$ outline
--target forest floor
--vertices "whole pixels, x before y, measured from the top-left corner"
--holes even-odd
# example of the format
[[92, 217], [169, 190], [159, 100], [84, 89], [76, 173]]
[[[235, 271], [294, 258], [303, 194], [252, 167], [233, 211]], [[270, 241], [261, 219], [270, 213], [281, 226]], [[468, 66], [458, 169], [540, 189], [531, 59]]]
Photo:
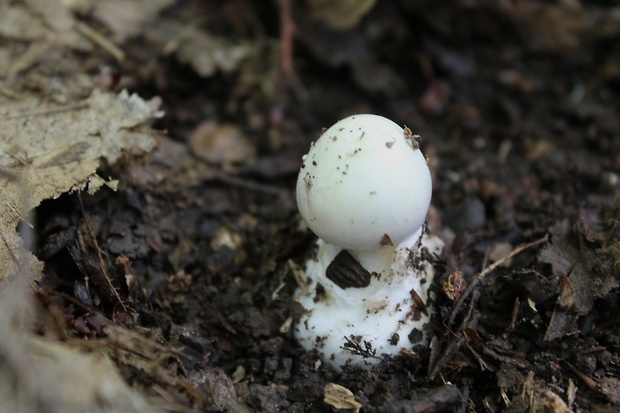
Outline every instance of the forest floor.
[[[3, 291], [26, 278], [35, 301], [26, 318], [14, 311], [17, 293], [1, 295], [0, 388], [0, 411], [43, 412], [223, 411], [288, 412], [357, 411], [372, 412], [612, 412], [620, 410], [620, 8], [612, 1], [359, 1], [145, 0], [94, 2], [87, 1], [9, 0], [0, 5], [0, 128], [3, 189], [18, 181], [21, 195], [30, 195], [36, 208], [34, 259], [21, 261], [9, 242], [20, 215], [3, 208], [2, 234], [17, 270], [4, 275]], [[294, 188], [302, 156], [324, 128], [353, 113], [378, 113], [422, 136], [421, 149], [429, 157], [434, 186], [428, 226], [446, 243], [433, 289], [437, 298], [429, 352], [386, 358], [372, 371], [346, 367], [339, 373], [296, 344], [291, 328], [300, 310], [292, 299], [297, 287], [292, 266], [302, 265], [315, 240], [297, 213]], [[340, 402], [324, 402], [325, 385], [336, 383], [352, 392]]]

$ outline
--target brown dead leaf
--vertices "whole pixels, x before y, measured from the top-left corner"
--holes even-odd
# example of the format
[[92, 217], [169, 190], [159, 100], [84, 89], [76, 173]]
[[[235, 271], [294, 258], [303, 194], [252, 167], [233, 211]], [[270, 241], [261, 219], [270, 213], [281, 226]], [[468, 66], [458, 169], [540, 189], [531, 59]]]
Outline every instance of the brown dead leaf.
[[561, 275], [561, 287], [560, 294], [556, 302], [556, 307], [551, 317], [544, 339], [548, 341], [576, 332], [576, 324], [579, 314], [573, 310], [576, 300], [576, 295], [568, 279], [565, 275]]
[[604, 377], [598, 384], [598, 388], [600, 392], [606, 396], [609, 401], [615, 404], [620, 403], [620, 379], [612, 377]]
[[534, 412], [549, 413], [571, 413], [573, 412], [561, 398], [555, 393], [547, 389], [541, 395], [537, 396], [533, 403], [533, 408]]
[[31, 325], [32, 303], [29, 299], [29, 284], [25, 276], [17, 278], [0, 297], [0, 358], [2, 365], [0, 372], [0, 411], [32, 413], [55, 412], [73, 413], [84, 412], [103, 413], [124, 412], [131, 413], [160, 411], [148, 403], [145, 397], [129, 387], [119, 374], [108, 358], [102, 355], [85, 354], [81, 351], [34, 336], [28, 330]]
[[467, 283], [463, 276], [462, 272], [457, 268], [448, 276], [447, 281], [443, 283], [443, 292], [450, 300], [454, 301], [458, 301], [461, 295], [467, 288]]
[[193, 131], [189, 138], [189, 144], [192, 151], [195, 155], [213, 164], [226, 165], [254, 162], [256, 156], [256, 149], [252, 141], [247, 138], [240, 129], [233, 125], [224, 124], [219, 125], [214, 122], [209, 121], [201, 124]]
[[552, 241], [540, 253], [541, 261], [550, 264], [554, 275], [562, 281], [562, 286], [551, 321], [545, 335], [545, 340], [552, 340], [563, 336], [575, 330], [575, 323], [579, 317], [590, 312], [596, 299], [604, 297], [613, 289], [620, 286], [617, 274], [620, 263], [620, 234], [617, 234], [616, 226], [619, 221], [619, 211], [617, 207], [601, 219], [596, 216], [587, 221], [583, 218], [572, 227], [566, 219], [552, 228]]
[[236, 70], [241, 63], [252, 55], [253, 44], [248, 41], [231, 42], [228, 38], [213, 35], [198, 27], [191, 25], [187, 25], [171, 19], [159, 19], [150, 32], [155, 41], [165, 44], [164, 49], [165, 54], [174, 54], [180, 62], [187, 63], [202, 77], [208, 77], [219, 71], [226, 73]]
[[[3, 370], [5, 374], [0, 374], [0, 391], [0, 411], [44, 412], [51, 408], [55, 411], [72, 412], [133, 412], [158, 411], [149, 405], [144, 398], [129, 388], [110, 361], [106, 357], [87, 355], [61, 345], [29, 337], [22, 337], [17, 340], [9, 340], [14, 349], [3, 348], [2, 355], [5, 362]], [[17, 375], [6, 374], [10, 371], [20, 371]]]
[[358, 413], [362, 405], [355, 398], [353, 394], [349, 389], [334, 383], [327, 383], [324, 388], [324, 402], [332, 407], [335, 411], [340, 412]]
[[213, 400], [211, 401], [213, 410], [228, 411], [232, 411], [240, 413], [249, 413], [250, 409], [246, 406], [240, 403], [233, 381], [229, 376], [219, 369], [214, 369], [208, 368], [193, 374], [194, 383], [201, 385], [203, 391], [212, 396]]
[[[572, 413], [572, 411], [564, 400], [554, 392], [545, 388], [545, 383], [530, 370], [526, 377], [515, 367], [509, 364], [502, 366], [500, 373], [500, 387], [502, 388], [505, 399], [509, 401], [510, 408], [507, 411], [515, 412], [524, 411], [535, 413]], [[510, 398], [512, 392], [520, 386], [522, 391]]]
[[[91, 52], [96, 48], [100, 48], [111, 54], [118, 60], [123, 60], [125, 54], [113, 42], [84, 22], [74, 16], [73, 10], [85, 8], [67, 0], [25, 0], [18, 2], [0, 2], [0, 76], [9, 79], [11, 88], [17, 91], [15, 95], [20, 95], [20, 89], [31, 90], [50, 89], [59, 101], [68, 101], [66, 91], [58, 90], [70, 85], [74, 88], [87, 88], [79, 97], [87, 95], [92, 89], [92, 80], [83, 70], [83, 58], [71, 53], [67, 49], [82, 52]], [[49, 82], [49, 77], [53, 77], [54, 82]], [[34, 69], [34, 73], [28, 73], [30, 69]], [[28, 76], [15, 77], [27, 73]]]
[[377, 59], [366, 39], [360, 32], [356, 31], [335, 32], [321, 29], [309, 19], [298, 21], [297, 39], [302, 43], [322, 62], [333, 67], [346, 66], [350, 68], [353, 79], [361, 88], [370, 93], [377, 94], [392, 95], [398, 91], [406, 88], [406, 82], [395, 68]]
[[325, 24], [330, 28], [334, 30], [347, 30], [356, 26], [364, 15], [366, 15], [376, 2], [376, 0], [343, 0], [336, 2], [328, 0], [308, 0], [307, 5], [310, 16], [314, 19], [318, 20]]
[[[502, 242], [497, 244], [492, 245], [489, 250], [489, 259], [491, 262], [495, 262], [501, 259], [510, 254], [513, 249], [513, 247], [510, 243], [506, 242]], [[513, 260], [509, 259], [504, 261], [501, 267], [509, 268]]]
[[580, 45], [579, 33], [590, 27], [593, 23], [579, 6], [572, 6], [565, 2], [554, 4], [544, 4], [533, 1], [522, 1], [514, 10], [519, 22], [523, 25], [522, 32], [529, 44], [530, 49], [539, 52], [561, 53], [577, 49]]

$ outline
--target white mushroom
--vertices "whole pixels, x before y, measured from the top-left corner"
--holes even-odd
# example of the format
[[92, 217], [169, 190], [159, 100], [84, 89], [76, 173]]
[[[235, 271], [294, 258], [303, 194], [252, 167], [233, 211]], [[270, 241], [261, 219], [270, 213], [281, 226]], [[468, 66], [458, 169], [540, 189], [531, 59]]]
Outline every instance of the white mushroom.
[[430, 304], [427, 290], [434, 275], [432, 265], [423, 259], [421, 252], [424, 247], [432, 254], [440, 254], [443, 244], [438, 238], [424, 234], [422, 229], [430, 203], [432, 189], [430, 172], [413, 134], [387, 119], [376, 115], [354, 115], [338, 122], [322, 134], [305, 157], [297, 182], [297, 201], [300, 213], [309, 227], [318, 237], [316, 256], [306, 263], [307, 282], [301, 286], [295, 297], [306, 311], [295, 326], [296, 339], [307, 349], [317, 348], [326, 361], [337, 367], [349, 362], [368, 367], [377, 364], [382, 354], [396, 355], [402, 350], [426, 344], [427, 338], [423, 328], [430, 321]]
[[432, 188], [430, 172], [423, 155], [416, 147], [415, 137], [389, 119], [375, 115], [354, 115], [340, 121], [324, 132], [320, 138], [314, 143], [305, 157], [297, 182], [297, 202], [300, 213], [314, 233], [326, 242], [348, 249], [361, 250], [375, 250], [387, 242], [386, 234], [394, 245], [398, 245], [421, 228], [430, 204]]

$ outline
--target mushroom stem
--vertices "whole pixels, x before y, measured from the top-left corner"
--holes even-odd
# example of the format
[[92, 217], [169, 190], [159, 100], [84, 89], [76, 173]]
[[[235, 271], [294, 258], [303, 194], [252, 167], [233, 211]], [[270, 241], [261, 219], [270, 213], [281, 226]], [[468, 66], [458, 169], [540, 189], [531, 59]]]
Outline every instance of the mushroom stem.
[[364, 268], [370, 272], [379, 274], [386, 271], [389, 271], [397, 251], [406, 248], [412, 249], [419, 243], [423, 234], [422, 226], [421, 228], [405, 239], [397, 246], [385, 245], [379, 249], [373, 250], [347, 250]]
[[367, 270], [371, 273], [382, 273], [390, 268], [395, 252], [395, 248], [391, 246], [385, 246], [379, 249], [367, 251], [361, 250], [348, 250], [355, 259]]

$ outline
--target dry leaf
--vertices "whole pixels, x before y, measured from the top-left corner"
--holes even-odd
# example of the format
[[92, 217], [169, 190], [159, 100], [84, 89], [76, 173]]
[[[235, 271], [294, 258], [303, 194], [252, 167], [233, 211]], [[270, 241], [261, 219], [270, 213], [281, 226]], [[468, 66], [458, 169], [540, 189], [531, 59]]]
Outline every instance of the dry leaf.
[[[497, 244], [492, 245], [489, 250], [489, 259], [491, 262], [495, 262], [509, 255], [512, 251], [513, 247], [510, 243], [506, 242], [502, 242]], [[512, 262], [512, 259], [508, 259], [500, 265], [502, 267], [509, 268]]]
[[233, 42], [223, 37], [214, 36], [197, 27], [183, 25], [177, 21], [160, 19], [153, 32], [159, 39], [165, 43], [165, 53], [170, 54], [174, 53], [180, 62], [189, 64], [201, 77], [208, 77], [219, 71], [227, 73], [236, 70], [241, 63], [252, 55], [253, 44], [247, 41]]
[[174, 3], [174, 0], [109, 0], [102, 2], [96, 2], [93, 15], [104, 23], [113, 33], [116, 41], [122, 42], [141, 33], [145, 25], [153, 21], [163, 9]]
[[520, 3], [514, 9], [518, 21], [525, 23], [522, 28], [525, 37], [528, 41], [530, 49], [540, 52], [561, 53], [575, 50], [580, 47], [580, 33], [591, 27], [593, 23], [580, 7], [572, 7], [562, 2], [555, 4], [545, 4], [533, 1], [525, 1]]
[[598, 384], [598, 388], [600, 392], [604, 394], [611, 402], [616, 404], [620, 403], [620, 379], [612, 377], [603, 377]]
[[328, 0], [309, 0], [307, 4], [309, 11], [311, 17], [324, 23], [330, 28], [334, 30], [347, 30], [353, 28], [359, 23], [363, 16], [367, 14], [377, 1], [375, 0], [343, 0], [335, 2]]
[[358, 413], [362, 405], [362, 404], [355, 400], [353, 393], [349, 389], [334, 383], [327, 383], [324, 388], [324, 402], [332, 407], [335, 411], [342, 412]]
[[[112, 363], [106, 357], [83, 354], [77, 350], [72, 350], [62, 345], [48, 342], [32, 337], [23, 335], [6, 341], [0, 347], [0, 354], [3, 359], [3, 368], [0, 374], [0, 412], [59, 412], [70, 413], [87, 412], [152, 412], [159, 411], [148, 404], [144, 398], [129, 387], [118, 373]], [[4, 330], [1, 335], [13, 334]]]
[[46, 44], [63, 45], [80, 50], [88, 50], [92, 49], [92, 43], [74, 30], [75, 20], [67, 7], [59, 0], [29, 0], [22, 3], [3, 2], [0, 6], [0, 36], [16, 40], [44, 41]]
[[125, 412], [129, 413], [154, 412], [159, 411], [151, 406], [142, 395], [129, 387], [106, 357], [84, 354], [79, 350], [74, 350], [64, 345], [49, 342], [22, 329], [32, 325], [31, 316], [31, 302], [28, 298], [29, 284], [25, 273], [0, 296], [0, 358], [2, 365], [0, 372], [0, 412], [43, 413], [78, 413], [82, 412], [105, 413]]
[[537, 396], [533, 403], [533, 408], [534, 412], [549, 413], [574, 413], [559, 396], [550, 390], [546, 389], [541, 396]]
[[597, 217], [589, 222], [583, 219], [572, 226], [565, 220], [552, 228], [552, 242], [541, 251], [540, 258], [543, 262], [550, 264], [554, 275], [562, 281], [560, 294], [557, 300], [555, 309], [545, 335], [545, 340], [553, 340], [575, 331], [577, 319], [591, 311], [596, 299], [606, 296], [612, 289], [617, 288], [620, 284], [617, 274], [620, 263], [620, 236], [615, 233], [615, 223], [618, 219], [619, 212], [616, 208], [607, 218], [601, 219]]
[[[155, 148], [156, 142], [150, 134], [133, 130], [136, 126], [147, 125], [152, 119], [164, 115], [158, 110], [159, 100], [144, 101], [136, 95], [129, 95], [126, 91], [116, 95], [95, 91], [89, 98], [79, 104], [61, 107], [32, 98], [0, 106], [0, 167], [4, 173], [0, 175], [0, 179], [3, 189], [0, 193], [0, 231], [3, 241], [0, 245], [0, 287], [17, 271], [17, 257], [21, 256], [22, 242], [15, 230], [23, 211], [29, 211], [37, 206], [44, 199], [56, 198], [66, 192], [81, 185], [94, 175], [103, 158], [112, 163], [128, 151], [148, 152]], [[41, 266], [31, 256], [28, 260], [31, 274], [37, 274]]]
[[[48, 12], [48, 7], [42, 7], [38, 10], [36, 1], [32, 0], [28, 3], [14, 4], [10, 2], [0, 2], [0, 40], [7, 39], [0, 43], [0, 77], [13, 77], [40, 62], [50, 58], [50, 50], [53, 57], [56, 51], [61, 51], [67, 47], [78, 50], [85, 51], [92, 51], [93, 44], [75, 31], [72, 27], [72, 16], [62, 12], [66, 8], [57, 4], [57, 0], [43, 1], [42, 3], [55, 5], [58, 11], [56, 13]], [[28, 89], [33, 89], [37, 86], [32, 82], [28, 85]]]
[[247, 138], [240, 129], [233, 125], [219, 125], [214, 122], [204, 122], [197, 127], [192, 133], [189, 138], [189, 144], [192, 151], [195, 155], [212, 163], [226, 165], [253, 162], [256, 157], [256, 149], [252, 141]]

